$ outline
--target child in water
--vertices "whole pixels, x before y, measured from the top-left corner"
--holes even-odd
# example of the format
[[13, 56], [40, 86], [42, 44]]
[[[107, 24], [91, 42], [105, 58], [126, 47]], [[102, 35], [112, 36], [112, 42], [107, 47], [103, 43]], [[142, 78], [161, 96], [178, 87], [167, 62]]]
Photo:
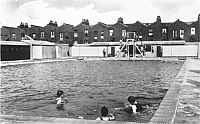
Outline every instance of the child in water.
[[124, 108], [115, 108], [115, 110], [122, 110], [130, 114], [136, 114], [136, 113], [141, 111], [142, 109], [141, 105], [138, 104], [134, 96], [129, 96], [128, 99], [129, 104], [124, 106], [126, 107]]
[[108, 121], [113, 120], [116, 118], [113, 116], [114, 115], [108, 112], [108, 108], [104, 106], [101, 108], [101, 113], [100, 117], [99, 117], [95, 120], [101, 120]]
[[57, 93], [57, 100], [56, 98], [57, 102], [57, 109], [64, 109], [64, 92], [62, 90], [58, 90]]
[[131, 108], [130, 114], [131, 113], [135, 114], [137, 109], [137, 105], [136, 107], [137, 102], [138, 101], [136, 101], [134, 96], [129, 96], [128, 99], [129, 105], [127, 106]]

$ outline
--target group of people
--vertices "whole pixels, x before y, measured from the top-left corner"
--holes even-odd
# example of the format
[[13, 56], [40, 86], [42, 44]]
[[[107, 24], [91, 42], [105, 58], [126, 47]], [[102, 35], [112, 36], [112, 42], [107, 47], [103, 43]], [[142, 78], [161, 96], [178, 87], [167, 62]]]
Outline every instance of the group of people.
[[[129, 96], [128, 99], [129, 104], [124, 107], [119, 108], [115, 108], [115, 110], [122, 110], [130, 114], [136, 114], [136, 113], [141, 111], [142, 110], [142, 106], [139, 104], [138, 103], [135, 98], [134, 96]], [[104, 120], [106, 121], [115, 120], [115, 116], [111, 113], [109, 113], [108, 108], [106, 106], [102, 106], [104, 107], [101, 107], [100, 115], [99, 116], [96, 120]], [[57, 93], [57, 109], [62, 110], [64, 110], [64, 105], [67, 101], [68, 103], [68, 101], [64, 99], [64, 92], [62, 90], [58, 90]]]

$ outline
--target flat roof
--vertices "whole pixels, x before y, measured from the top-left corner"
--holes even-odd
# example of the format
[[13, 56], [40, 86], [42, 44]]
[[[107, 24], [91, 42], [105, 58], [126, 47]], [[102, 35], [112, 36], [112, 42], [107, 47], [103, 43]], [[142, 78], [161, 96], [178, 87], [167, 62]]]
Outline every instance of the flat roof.
[[[174, 41], [136, 41], [136, 44], [139, 45], [183, 45], [187, 43], [183, 40], [176, 40]], [[134, 42], [129, 42], [129, 44], [132, 44]]]
[[34, 40], [21, 40], [24, 42], [30, 44], [34, 46], [34, 45], [37, 46], [53, 46], [57, 44], [55, 43], [50, 42], [46, 41]]
[[30, 44], [20, 41], [0, 41], [0, 45], [17, 45], [30, 46]]
[[87, 45], [92, 46], [120, 46], [122, 44], [119, 42], [94, 42], [90, 44]]

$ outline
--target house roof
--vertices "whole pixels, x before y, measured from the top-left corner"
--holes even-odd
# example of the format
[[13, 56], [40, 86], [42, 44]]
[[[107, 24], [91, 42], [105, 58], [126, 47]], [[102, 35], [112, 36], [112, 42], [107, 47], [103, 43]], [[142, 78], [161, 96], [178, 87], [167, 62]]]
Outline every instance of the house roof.
[[106, 28], [111, 28], [113, 26], [109, 25], [105, 24], [106, 23], [99, 22], [98, 23], [90, 27], [92, 27], [92, 28], [98, 25], [102, 26]]
[[147, 26], [142, 23], [138, 21], [132, 24], [125, 24], [128, 26], [128, 30], [131, 30], [129, 31], [133, 30], [137, 30], [138, 28], [137, 29], [138, 26], [141, 27], [147, 28], [145, 27]]
[[120, 23], [114, 23], [116, 24], [112, 25], [114, 27], [116, 25], [120, 25], [127, 28], [128, 26], [126, 24]]
[[89, 29], [89, 25], [88, 25], [81, 23], [72, 28], [75, 29], [76, 29], [80, 27], [88, 27]]

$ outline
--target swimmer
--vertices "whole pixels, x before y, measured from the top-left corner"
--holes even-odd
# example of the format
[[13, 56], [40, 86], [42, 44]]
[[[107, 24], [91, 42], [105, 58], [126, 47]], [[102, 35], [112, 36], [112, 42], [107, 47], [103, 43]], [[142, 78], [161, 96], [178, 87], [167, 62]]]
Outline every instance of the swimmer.
[[138, 101], [136, 101], [134, 96], [129, 96], [128, 99], [129, 104], [124, 106], [126, 107], [124, 108], [115, 108], [115, 110], [122, 110], [127, 112], [128, 113], [132, 114], [136, 114], [136, 113], [141, 111], [142, 110], [142, 106], [141, 105], [136, 102]]
[[57, 102], [57, 109], [64, 109], [64, 105], [65, 101], [67, 101], [66, 99], [64, 102], [64, 92], [62, 90], [58, 90], [57, 93], [57, 100], [56, 98]]
[[136, 107], [137, 102], [138, 101], [136, 101], [134, 96], [129, 96], [128, 99], [129, 104], [128, 107], [130, 107], [132, 111], [132, 113], [134, 113], [135, 114], [137, 109], [137, 105]]
[[104, 106], [101, 108], [101, 113], [100, 117], [99, 117], [95, 120], [102, 120], [107, 121], [114, 120], [115, 119], [114, 115], [108, 112], [108, 108]]

